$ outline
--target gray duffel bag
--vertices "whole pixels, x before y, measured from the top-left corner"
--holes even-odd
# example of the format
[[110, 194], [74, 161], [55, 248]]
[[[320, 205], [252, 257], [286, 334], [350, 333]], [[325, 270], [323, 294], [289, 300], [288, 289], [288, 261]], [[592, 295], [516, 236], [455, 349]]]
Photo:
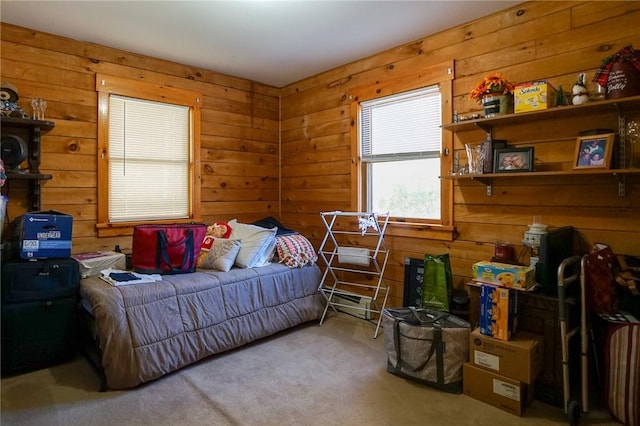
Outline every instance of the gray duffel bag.
[[470, 323], [446, 312], [428, 309], [409, 307], [410, 308], [383, 309], [384, 344], [388, 355], [387, 370], [392, 374], [426, 384], [451, 393], [462, 393], [462, 366], [469, 358]]

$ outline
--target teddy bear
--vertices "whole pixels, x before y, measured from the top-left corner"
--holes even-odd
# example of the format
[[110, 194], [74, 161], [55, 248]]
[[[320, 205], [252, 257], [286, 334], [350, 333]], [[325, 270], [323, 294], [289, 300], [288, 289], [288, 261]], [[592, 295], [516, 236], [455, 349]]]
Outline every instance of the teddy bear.
[[202, 244], [201, 250], [198, 257], [197, 262], [198, 266], [202, 264], [206, 258], [216, 238], [222, 238], [227, 239], [231, 236], [232, 228], [225, 222], [216, 222], [207, 227], [207, 231]]

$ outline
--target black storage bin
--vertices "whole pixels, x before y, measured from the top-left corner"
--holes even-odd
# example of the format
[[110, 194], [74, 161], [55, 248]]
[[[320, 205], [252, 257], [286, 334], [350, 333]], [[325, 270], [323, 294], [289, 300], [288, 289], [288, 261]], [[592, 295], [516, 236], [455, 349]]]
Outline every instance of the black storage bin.
[[2, 263], [2, 303], [20, 303], [47, 300], [74, 296], [78, 294], [80, 279], [79, 264], [72, 258], [63, 258], [59, 259], [27, 260], [15, 260]]
[[2, 309], [2, 374], [15, 374], [44, 368], [71, 360], [77, 349], [76, 344], [77, 336], [75, 324], [77, 323], [77, 298], [73, 297], [46, 301], [12, 304], [3, 304]]
[[47, 259], [33, 261], [19, 260], [9, 261], [2, 264], [2, 375], [15, 374], [47, 367], [67, 361], [74, 355], [77, 349], [77, 310], [80, 278], [79, 265], [73, 258]]

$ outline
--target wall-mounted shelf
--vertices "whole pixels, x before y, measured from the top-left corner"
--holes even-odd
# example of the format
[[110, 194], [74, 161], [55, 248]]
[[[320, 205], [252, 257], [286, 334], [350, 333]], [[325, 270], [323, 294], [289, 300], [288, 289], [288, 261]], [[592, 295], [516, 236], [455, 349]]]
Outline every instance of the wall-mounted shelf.
[[587, 113], [592, 114], [601, 112], [622, 114], [631, 111], [640, 110], [640, 96], [634, 96], [625, 98], [591, 102], [582, 105], [555, 107], [543, 110], [529, 112], [500, 115], [488, 118], [483, 118], [472, 120], [468, 120], [442, 125], [443, 129], [458, 132], [463, 132], [481, 129], [488, 133], [494, 127], [504, 125], [519, 124], [553, 118], [563, 118], [567, 119]]
[[12, 180], [26, 180], [29, 182], [28, 199], [28, 207], [30, 211], [36, 211], [40, 210], [41, 180], [48, 180], [53, 177], [49, 174], [42, 174], [39, 169], [41, 160], [41, 140], [42, 134], [55, 127], [55, 123], [50, 121], [0, 116], [0, 122], [2, 137], [9, 135], [15, 135], [24, 139], [28, 145], [27, 168], [19, 171], [7, 171], [7, 178], [9, 182]]
[[[508, 178], [531, 177], [554, 176], [568, 176], [591, 175], [609, 175], [617, 177], [619, 182], [623, 182], [626, 175], [640, 174], [640, 169], [635, 168], [633, 169], [620, 169], [598, 170], [553, 171], [504, 173], [470, 174], [441, 176], [442, 179], [455, 180], [474, 180], [487, 186], [487, 195], [492, 195], [492, 186], [494, 178]], [[626, 194], [618, 192], [621, 197]]]
[[[494, 127], [518, 124], [522, 124], [553, 119], [569, 119], [587, 114], [607, 114], [614, 113], [618, 115], [619, 128], [624, 129], [625, 123], [625, 114], [631, 111], [640, 111], [640, 96], [591, 102], [581, 105], [556, 107], [537, 111], [499, 115], [493, 117], [462, 121], [443, 125], [443, 129], [454, 132], [467, 132], [480, 129], [487, 133], [488, 139], [492, 139], [492, 132]], [[627, 169], [564, 170], [552, 171], [507, 173], [470, 174], [441, 176], [442, 179], [466, 179], [475, 180], [487, 186], [487, 195], [492, 196], [493, 179], [501, 179], [519, 177], [564, 176], [593, 175], [609, 175], [616, 176], [618, 180], [618, 196], [626, 196], [626, 176], [640, 174], [640, 168]], [[620, 144], [624, 147], [624, 132], [620, 132]]]

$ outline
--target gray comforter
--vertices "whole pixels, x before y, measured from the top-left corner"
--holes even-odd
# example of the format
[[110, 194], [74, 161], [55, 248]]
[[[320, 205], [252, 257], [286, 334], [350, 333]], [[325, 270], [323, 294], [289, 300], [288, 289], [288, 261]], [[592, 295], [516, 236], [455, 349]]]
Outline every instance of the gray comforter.
[[320, 319], [325, 300], [317, 291], [320, 279], [320, 271], [316, 265], [292, 269], [280, 264], [272, 264], [264, 267], [251, 269], [233, 269], [228, 272], [206, 271], [177, 275], [167, 275], [159, 282], [115, 287], [97, 277], [83, 279], [81, 283], [81, 296], [91, 306], [106, 384], [109, 389], [130, 388], [168, 373], [211, 355], [234, 348], [308, 321]]

